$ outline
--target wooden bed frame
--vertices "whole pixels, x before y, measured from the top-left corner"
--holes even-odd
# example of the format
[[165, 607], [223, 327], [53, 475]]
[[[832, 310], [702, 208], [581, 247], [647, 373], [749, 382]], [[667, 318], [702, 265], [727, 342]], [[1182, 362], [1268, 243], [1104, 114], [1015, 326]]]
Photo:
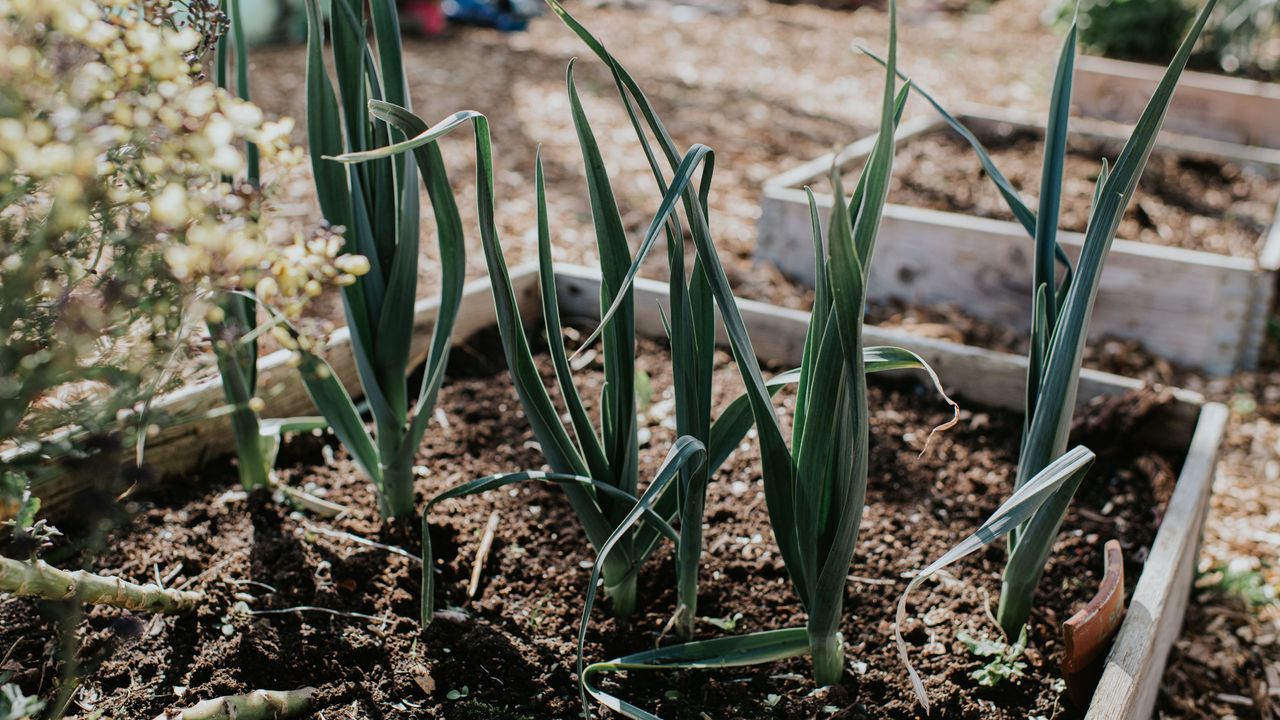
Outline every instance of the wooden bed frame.
[[[1136, 587], [1087, 717], [1092, 720], [1150, 717], [1168, 651], [1177, 636], [1186, 607], [1219, 447], [1227, 418], [1227, 408], [1187, 391], [1176, 391], [1176, 405], [1167, 426], [1149, 440], [1185, 453], [1185, 460], [1163, 522]], [[901, 345], [924, 356], [958, 397], [1013, 410], [1022, 410], [1026, 358], [919, 337], [906, 332], [866, 327], [867, 343]], [[158, 482], [179, 482], [213, 456], [233, 453], [233, 437], [227, 417], [216, 417], [162, 430], [148, 441], [145, 462]], [[786, 364], [798, 364], [808, 324], [808, 313], [745, 300], [738, 303], [760, 358]], [[277, 389], [267, 397], [268, 416], [282, 417], [315, 413], [285, 350], [260, 360], [261, 386]], [[590, 321], [599, 318], [597, 270], [568, 266], [557, 268], [556, 279], [562, 315]], [[487, 280], [466, 285], [454, 339], [459, 341], [497, 322]], [[211, 378], [164, 397], [156, 403], [156, 411], [183, 415], [220, 406], [224, 402], [218, 378]], [[656, 338], [664, 337], [658, 308], [667, 302], [667, 284], [643, 279], [636, 282], [637, 333]], [[54, 479], [35, 488], [48, 515], [67, 509], [88, 481], [78, 476]], [[1085, 369], [1078, 398], [1081, 404], [1099, 395], [1122, 393], [1141, 386], [1138, 381]], [[336, 373], [357, 397], [360, 390], [346, 330], [334, 334], [326, 355]], [[526, 319], [540, 316], [537, 267], [523, 266], [512, 271], [512, 282]], [[432, 299], [417, 304], [412, 351], [419, 361], [424, 357], [439, 305]]]

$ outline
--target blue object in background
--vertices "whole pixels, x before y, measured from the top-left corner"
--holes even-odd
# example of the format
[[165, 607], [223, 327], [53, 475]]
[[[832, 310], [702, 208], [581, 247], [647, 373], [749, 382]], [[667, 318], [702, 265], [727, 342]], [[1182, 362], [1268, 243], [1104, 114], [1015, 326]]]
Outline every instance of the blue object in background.
[[445, 15], [450, 21], [495, 28], [504, 32], [522, 31], [527, 29], [528, 21], [541, 13], [541, 4], [530, 0], [442, 0], [441, 4]]

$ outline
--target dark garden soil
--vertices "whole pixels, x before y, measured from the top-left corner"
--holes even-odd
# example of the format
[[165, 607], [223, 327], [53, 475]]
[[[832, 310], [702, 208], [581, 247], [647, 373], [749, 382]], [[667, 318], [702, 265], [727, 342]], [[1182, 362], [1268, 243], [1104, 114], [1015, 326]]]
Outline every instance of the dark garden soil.
[[[161, 576], [172, 586], [206, 591], [211, 602], [194, 617], [137, 617], [107, 608], [88, 611], [80, 656], [89, 673], [78, 696], [81, 711], [101, 710], [111, 718], [142, 718], [205, 698], [257, 688], [319, 687], [324, 718], [570, 718], [578, 716], [573, 641], [592, 552], [560, 491], [531, 485], [447, 503], [431, 516], [443, 607], [455, 608], [422, 632], [417, 621], [421, 567], [410, 558], [328, 534], [338, 530], [421, 552], [415, 529], [382, 526], [370, 488], [341, 450], [309, 436], [291, 440], [282, 459], [284, 481], [325, 489], [328, 498], [353, 508], [347, 518], [324, 520], [289, 511], [265, 494], [243, 495], [226, 464], [136, 499], [136, 517], [111, 535], [93, 568], [141, 581]], [[840, 685], [814, 692], [805, 659], [734, 671], [632, 676], [612, 688], [669, 718], [904, 718], [920, 716], [893, 647], [890, 618], [904, 578], [977, 526], [1007, 493], [1013, 477], [1021, 417], [964, 401], [960, 425], [938, 436], [921, 456], [928, 431], [950, 416], [943, 402], [908, 379], [874, 383], [870, 501], [847, 588], [845, 635], [850, 666]], [[984, 551], [918, 592], [905, 634], [935, 702], [935, 718], [1072, 717], [1057, 683], [1060, 645], [1053, 631], [1097, 587], [1103, 542], [1115, 536], [1124, 544], [1129, 585], [1137, 580], [1182, 459], [1121, 442], [1160, 418], [1166, 397], [1149, 392], [1096, 406], [1082, 415], [1077, 435], [1101, 455], [1070, 513], [1047, 573], [1032, 626], [1026, 678], [998, 688], [981, 688], [968, 676], [981, 665], [957, 639], [957, 632], [995, 636], [987, 609], [996, 599], [1003, 547]], [[800, 625], [804, 617], [771, 539], [754, 443], [727, 462], [710, 487], [700, 615], [736, 625], [734, 633]], [[479, 335], [455, 353], [434, 424], [419, 454], [418, 492], [423, 498], [475, 476], [542, 465], [491, 334]], [[16, 681], [29, 691], [50, 692], [60, 669], [53, 661], [59, 606], [10, 598], [0, 601], [0, 670], [19, 669]], [[659, 645], [674, 601], [672, 553], [665, 547], [640, 575], [641, 614], [625, 622], [598, 612], [587, 639], [588, 658], [603, 659]], [[644, 340], [639, 365], [653, 380], [641, 472], [652, 474], [671, 441], [668, 360], [664, 348]], [[476, 599], [464, 597], [481, 534], [492, 512], [501, 518]], [[716, 397], [720, 407], [740, 390], [736, 369], [720, 353]], [[599, 364], [578, 373], [584, 398], [599, 392]], [[725, 633], [704, 621], [703, 638]], [[790, 398], [783, 396], [782, 416], [789, 425]]]
[[[1247, 258], [1257, 258], [1280, 197], [1280, 185], [1258, 170], [1235, 163], [1158, 151], [1152, 155], [1118, 233], [1118, 238]], [[892, 203], [1012, 221], [1012, 214], [966, 142], [948, 129], [932, 131], [899, 143], [890, 193]], [[990, 153], [996, 166], [1033, 206], [1042, 173], [1043, 133], [1011, 125], [974, 123], [973, 130]], [[1121, 146], [1076, 136], [1070, 139], [1063, 185], [1061, 228], [1078, 232], [1085, 231], [1102, 157], [1113, 163]], [[846, 187], [852, 188], [857, 175], [848, 177]]]

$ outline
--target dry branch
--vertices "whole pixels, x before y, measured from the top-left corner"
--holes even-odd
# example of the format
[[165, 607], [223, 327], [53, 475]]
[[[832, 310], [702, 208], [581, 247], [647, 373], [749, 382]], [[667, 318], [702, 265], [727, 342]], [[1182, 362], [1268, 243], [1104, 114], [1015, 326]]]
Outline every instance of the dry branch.
[[283, 720], [301, 715], [311, 711], [315, 688], [307, 687], [290, 691], [257, 690], [246, 694], [221, 697], [203, 701], [192, 707], [178, 712], [159, 715], [155, 720]]
[[83, 571], [66, 571], [55, 568], [40, 560], [29, 562], [0, 557], [0, 592], [56, 600], [77, 598], [86, 603], [112, 606], [130, 610], [169, 613], [191, 613], [206, 600], [202, 592], [167, 589], [151, 583], [140, 585], [115, 577], [107, 577]]
[[484, 566], [490, 552], [500, 518], [499, 512], [495, 510], [489, 516], [484, 533], [477, 550], [467, 591], [468, 600], [474, 599], [479, 587], [483, 574]]

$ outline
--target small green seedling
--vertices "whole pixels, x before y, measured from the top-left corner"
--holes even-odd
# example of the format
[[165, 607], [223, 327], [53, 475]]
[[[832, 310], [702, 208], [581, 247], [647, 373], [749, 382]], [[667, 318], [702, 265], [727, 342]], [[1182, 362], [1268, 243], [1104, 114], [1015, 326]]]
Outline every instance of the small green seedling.
[[38, 698], [25, 695], [21, 688], [9, 682], [12, 674], [6, 673], [0, 673], [0, 720], [26, 720], [40, 716], [46, 704]]
[[1250, 567], [1240, 562], [1234, 562], [1217, 567], [1204, 575], [1199, 585], [1219, 595], [1238, 597], [1249, 609], [1280, 604], [1276, 586], [1268, 583], [1258, 567]]
[[970, 676], [982, 686], [993, 687], [1007, 681], [1015, 681], [1024, 677], [1027, 665], [1022, 658], [1027, 647], [1027, 631], [1025, 625], [1016, 642], [1011, 644], [1004, 639], [976, 638], [968, 633], [962, 632], [958, 634], [959, 641], [964, 644], [972, 655], [982, 658], [990, 658], [986, 665], [972, 672]]
[[644, 370], [636, 369], [635, 374], [635, 390], [636, 406], [637, 412], [641, 414], [648, 413], [653, 403], [653, 392], [652, 381], [649, 375]]
[[744, 617], [740, 611], [720, 618], [702, 617], [703, 621], [723, 631], [731, 633], [736, 631], [739, 622]]

